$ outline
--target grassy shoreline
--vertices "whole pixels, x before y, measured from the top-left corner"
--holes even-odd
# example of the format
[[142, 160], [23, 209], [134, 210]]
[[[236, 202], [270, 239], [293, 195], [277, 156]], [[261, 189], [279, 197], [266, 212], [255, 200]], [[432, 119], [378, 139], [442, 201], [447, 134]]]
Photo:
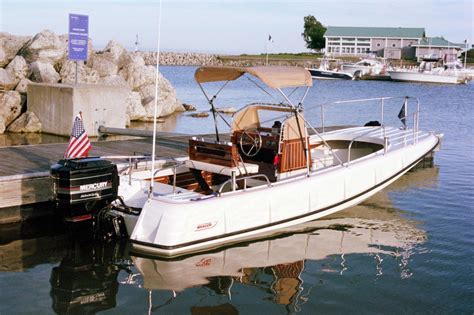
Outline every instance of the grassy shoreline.
[[[276, 64], [281, 65], [285, 64], [292, 65], [303, 65], [301, 66], [319, 65], [320, 61], [324, 54], [308, 53], [300, 53], [296, 54], [284, 53], [278, 54], [268, 54], [268, 62], [271, 66]], [[242, 54], [240, 55], [218, 55], [217, 59], [225, 64], [242, 63], [252, 65], [265, 64], [267, 56], [264, 54]], [[409, 66], [419, 64], [414, 60], [393, 60], [391, 64], [398, 66], [402, 65]], [[340, 60], [343, 62], [353, 63], [359, 61], [361, 57], [343, 56], [336, 56], [335, 58]]]

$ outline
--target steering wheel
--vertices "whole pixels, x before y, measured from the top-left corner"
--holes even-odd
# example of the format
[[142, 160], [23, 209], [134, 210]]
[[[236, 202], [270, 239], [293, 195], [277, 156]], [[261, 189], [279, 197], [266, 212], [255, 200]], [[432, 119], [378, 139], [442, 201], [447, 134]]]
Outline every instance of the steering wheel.
[[248, 157], [252, 157], [256, 155], [260, 150], [262, 146], [262, 139], [260, 134], [257, 128], [248, 128], [244, 129], [240, 136], [239, 142], [242, 153]]

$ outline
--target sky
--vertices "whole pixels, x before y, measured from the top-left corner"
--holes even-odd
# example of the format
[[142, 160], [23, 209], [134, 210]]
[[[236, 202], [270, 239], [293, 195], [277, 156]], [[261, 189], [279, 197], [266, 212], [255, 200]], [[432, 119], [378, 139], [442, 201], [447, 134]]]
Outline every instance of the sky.
[[[265, 53], [266, 46], [271, 53], [287, 53], [308, 52], [302, 37], [304, 16], [313, 15], [326, 26], [424, 27], [428, 36], [442, 36], [452, 42], [459, 43], [466, 39], [473, 44], [473, 0], [333, 0], [295, 1], [203, 0], [162, 0], [161, 13], [160, 50], [175, 52], [198, 52], [228, 54], [246, 54]], [[109, 40], [116, 40], [129, 49], [133, 49], [136, 35], [139, 35], [140, 50], [156, 50], [158, 45], [159, 13], [160, 4], [158, 0], [147, 1], [142, 0], [0, 0], [0, 31], [18, 35], [33, 35], [44, 29], [52, 30], [57, 34], [66, 34], [68, 30], [68, 13], [89, 14], [89, 36], [93, 40], [94, 49], [103, 49]], [[273, 37], [274, 42], [268, 43], [268, 35]]]

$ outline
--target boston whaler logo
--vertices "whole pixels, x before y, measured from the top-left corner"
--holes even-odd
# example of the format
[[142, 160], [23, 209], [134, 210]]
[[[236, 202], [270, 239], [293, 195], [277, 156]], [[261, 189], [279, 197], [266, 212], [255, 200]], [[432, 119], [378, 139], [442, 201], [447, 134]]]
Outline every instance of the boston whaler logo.
[[108, 182], [106, 180], [105, 182], [101, 182], [95, 183], [90, 184], [80, 185], [80, 191], [90, 191], [102, 189], [106, 187], [107, 187]]
[[211, 222], [201, 223], [197, 225], [195, 231], [199, 231], [209, 229], [215, 227], [217, 223], [217, 221], [215, 221]]
[[194, 265], [197, 267], [208, 267], [210, 266], [212, 262], [212, 258], [204, 258], [202, 259]]

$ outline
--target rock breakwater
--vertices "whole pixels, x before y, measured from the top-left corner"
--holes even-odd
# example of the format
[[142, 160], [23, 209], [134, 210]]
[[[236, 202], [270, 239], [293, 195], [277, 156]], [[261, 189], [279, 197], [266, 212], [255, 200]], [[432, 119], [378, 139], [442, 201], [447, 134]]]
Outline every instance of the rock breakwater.
[[[32, 37], [26, 36], [17, 36], [6, 33], [0, 33], [0, 135], [6, 131], [15, 132], [41, 132], [41, 123], [34, 112], [27, 111], [27, 87], [30, 82], [45, 83], [55, 83], [74, 84], [76, 76], [76, 66], [75, 62], [68, 60], [68, 35], [58, 35], [48, 30], [44, 30]], [[89, 41], [89, 52], [87, 62], [79, 62], [77, 69], [77, 83], [115, 85], [129, 87], [129, 95], [126, 102], [126, 108], [117, 108], [118, 111], [123, 111], [127, 113], [128, 120], [138, 120], [149, 121], [153, 116], [153, 109], [155, 101], [155, 67], [145, 61], [141, 53], [128, 52], [122, 45], [114, 41], [110, 41], [104, 49], [99, 51], [94, 51], [91, 38]], [[166, 78], [159, 74], [158, 83], [160, 87], [158, 101], [158, 114], [161, 118], [177, 111], [184, 111], [182, 104], [177, 98], [175, 89]]]

